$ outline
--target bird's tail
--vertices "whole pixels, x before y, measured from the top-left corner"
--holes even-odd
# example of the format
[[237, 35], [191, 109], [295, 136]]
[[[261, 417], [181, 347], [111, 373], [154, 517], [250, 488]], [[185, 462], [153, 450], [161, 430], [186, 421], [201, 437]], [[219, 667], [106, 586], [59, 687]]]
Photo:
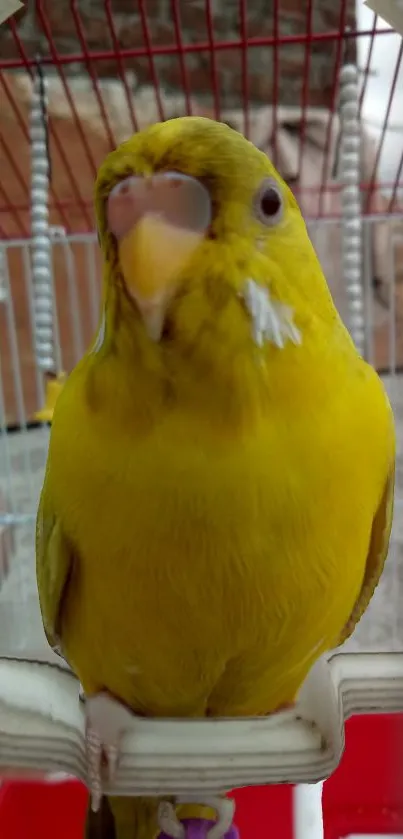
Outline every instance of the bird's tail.
[[[173, 800], [166, 797], [162, 798], [128, 797], [110, 797], [103, 797], [100, 808], [96, 813], [88, 810], [85, 833], [85, 839], [157, 839], [158, 834], [162, 832], [158, 820], [158, 811], [161, 801], [169, 801], [174, 804]], [[184, 805], [175, 808], [178, 818], [205, 818], [215, 820], [215, 813], [208, 807], [201, 805]]]

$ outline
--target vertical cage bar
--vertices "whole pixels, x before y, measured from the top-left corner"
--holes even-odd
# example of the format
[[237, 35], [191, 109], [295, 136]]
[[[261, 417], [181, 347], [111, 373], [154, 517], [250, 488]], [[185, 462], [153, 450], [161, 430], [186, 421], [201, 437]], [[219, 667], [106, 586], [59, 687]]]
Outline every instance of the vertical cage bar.
[[[323, 206], [328, 187], [328, 176], [330, 152], [332, 145], [332, 136], [335, 114], [337, 107], [337, 100], [342, 77], [342, 71], [343, 58], [345, 47], [346, 21], [348, 4], [346, 0], [341, 0], [339, 6], [340, 10], [339, 21], [339, 30], [335, 45], [335, 57], [334, 64], [333, 79], [327, 124], [323, 159], [318, 212], [319, 217], [325, 215], [323, 211]], [[313, 43], [313, 35], [311, 40]]]
[[187, 115], [191, 116], [193, 112], [191, 93], [189, 84], [189, 80], [186, 62], [186, 57], [183, 50], [183, 44], [180, 5], [178, 0], [171, 0], [171, 17], [173, 24], [176, 42], [182, 84], [182, 88], [185, 102], [186, 112]]
[[0, 304], [7, 302], [7, 296], [5, 278], [5, 257], [4, 252], [2, 248], [0, 248]]
[[324, 828], [322, 803], [323, 783], [320, 782], [315, 784], [299, 784], [294, 787], [293, 794], [293, 810], [294, 832], [294, 839], [324, 839]]
[[217, 64], [216, 46], [214, 28], [214, 10], [212, 0], [205, 0], [205, 8], [207, 32], [209, 48], [209, 54], [211, 75], [211, 79], [214, 107], [214, 119], [219, 121], [221, 117], [221, 106], [220, 85]]
[[100, 284], [98, 280], [96, 257], [96, 241], [90, 238], [86, 243], [86, 265], [87, 269], [86, 274], [88, 278], [88, 288], [90, 309], [91, 327], [94, 333], [99, 323], [101, 307], [101, 293]]
[[[24, 282], [29, 313], [30, 331], [31, 339], [34, 344], [35, 338], [34, 300], [34, 294], [32, 274], [31, 243], [27, 242], [23, 247], [22, 255], [24, 278]], [[36, 386], [37, 398], [37, 404], [42, 404], [44, 400], [44, 384], [42, 374], [37, 365], [35, 365]]]
[[305, 46], [303, 78], [301, 92], [301, 117], [298, 160], [298, 168], [297, 170], [298, 178], [301, 178], [302, 174], [304, 148], [306, 136], [306, 132], [307, 110], [309, 102], [310, 77], [312, 50], [311, 45], [313, 14], [313, 0], [308, 0], [307, 5], [306, 14], [307, 40]]
[[358, 81], [358, 70], [354, 64], [345, 64], [340, 72], [340, 119], [341, 123], [340, 170], [342, 213], [341, 225], [342, 247], [342, 273], [346, 288], [348, 308], [348, 327], [359, 352], [365, 354], [365, 332], [364, 299], [362, 283], [362, 222], [360, 184], [360, 135]]
[[250, 140], [250, 123], [249, 100], [249, 88], [248, 65], [248, 30], [247, 7], [247, 0], [239, 0], [239, 14], [240, 34], [242, 43], [241, 62], [242, 95], [243, 109], [244, 134]]
[[373, 222], [369, 220], [364, 216], [362, 220], [363, 252], [363, 277], [364, 299], [364, 313], [366, 325], [366, 358], [369, 363], [374, 365], [376, 363], [375, 354], [374, 329], [374, 301], [372, 280], [373, 274], [373, 255], [372, 250]]
[[72, 345], [74, 348], [75, 364], [78, 363], [84, 354], [85, 349], [84, 345], [81, 313], [81, 307], [78, 292], [78, 287], [75, 257], [71, 244], [66, 240], [62, 240], [61, 245], [63, 252], [67, 284], [66, 288], [70, 311], [71, 337]]
[[[378, 171], [388, 129], [390, 126], [390, 117], [394, 100], [396, 89], [399, 89], [400, 85], [399, 79], [402, 65], [403, 53], [403, 39], [402, 37], [394, 69], [393, 76], [388, 92], [387, 103], [381, 133], [378, 144], [369, 185], [368, 186], [366, 198], [366, 212], [370, 212], [372, 197], [377, 188], [377, 183]], [[386, 98], [386, 90], [385, 92], [385, 100]]]
[[280, 70], [279, 53], [279, 35], [280, 31], [279, 26], [280, 21], [279, 18], [279, 0], [274, 0], [273, 9], [273, 35], [274, 39], [272, 47], [272, 72], [273, 76], [272, 83], [272, 135], [271, 139], [272, 157], [275, 168], [278, 166], [278, 118]]
[[139, 129], [133, 98], [132, 91], [129, 86], [128, 81], [128, 74], [127, 74], [124, 62], [120, 54], [120, 48], [113, 17], [112, 5], [112, 0], [104, 0], [104, 9], [113, 45], [114, 51], [116, 55], [116, 60], [119, 74], [125, 94], [128, 111], [130, 116], [133, 129], [133, 132], [137, 132]]

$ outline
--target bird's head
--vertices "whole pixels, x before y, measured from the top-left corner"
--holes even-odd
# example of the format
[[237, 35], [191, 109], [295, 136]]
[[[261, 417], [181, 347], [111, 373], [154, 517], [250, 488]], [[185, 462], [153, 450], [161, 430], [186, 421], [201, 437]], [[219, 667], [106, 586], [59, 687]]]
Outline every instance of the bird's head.
[[117, 301], [133, 333], [142, 342], [160, 349], [179, 346], [184, 355], [198, 347], [199, 352], [238, 354], [294, 352], [308, 339], [314, 320], [334, 320], [334, 307], [295, 198], [265, 155], [229, 126], [204, 118], [184, 117], [154, 125], [136, 135], [109, 154], [99, 171], [96, 187], [96, 206], [99, 237], [105, 260], [107, 294]]

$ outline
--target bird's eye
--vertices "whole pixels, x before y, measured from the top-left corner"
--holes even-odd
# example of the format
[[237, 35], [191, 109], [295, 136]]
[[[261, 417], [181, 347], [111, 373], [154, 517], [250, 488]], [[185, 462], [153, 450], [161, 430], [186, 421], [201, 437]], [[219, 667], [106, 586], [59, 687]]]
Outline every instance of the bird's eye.
[[281, 220], [283, 213], [283, 197], [280, 188], [274, 179], [267, 179], [262, 184], [257, 194], [254, 202], [255, 212], [259, 220], [266, 225], [275, 225]]

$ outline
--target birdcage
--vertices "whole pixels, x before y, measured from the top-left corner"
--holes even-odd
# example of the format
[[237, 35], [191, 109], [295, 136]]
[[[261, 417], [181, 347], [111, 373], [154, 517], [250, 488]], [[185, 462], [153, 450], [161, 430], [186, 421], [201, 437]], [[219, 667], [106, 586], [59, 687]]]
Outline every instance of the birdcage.
[[[80, 359], [98, 327], [100, 308], [100, 260], [92, 206], [92, 188], [97, 167], [109, 150], [143, 126], [175, 116], [198, 113], [229, 123], [269, 155], [297, 196], [336, 303], [358, 347], [383, 377], [395, 411], [398, 440], [396, 507], [391, 548], [382, 581], [364, 618], [346, 647], [314, 671], [302, 692], [298, 714], [252, 725], [228, 721], [188, 723], [186, 742], [181, 733], [182, 722], [139, 722], [137, 746], [128, 745], [126, 769], [118, 779], [117, 793], [139, 792], [187, 793], [203, 788], [208, 793], [256, 784], [321, 782], [337, 767], [343, 749], [344, 720], [353, 714], [403, 712], [403, 621], [400, 606], [403, 596], [403, 208], [402, 39], [386, 22], [352, 0], [335, 4], [322, 0], [109, 0], [30, 0], [3, 25], [0, 35], [1, 144], [0, 213], [0, 773], [7, 766], [45, 775], [58, 770], [85, 780], [82, 752], [83, 724], [75, 680], [46, 643], [39, 614], [34, 567], [34, 521], [43, 476], [53, 407], [64, 377]], [[311, 808], [303, 786], [298, 788], [297, 810], [306, 810], [294, 830], [295, 839], [322, 837], [319, 785]], [[168, 757], [162, 766], [155, 744], [156, 731]]]

